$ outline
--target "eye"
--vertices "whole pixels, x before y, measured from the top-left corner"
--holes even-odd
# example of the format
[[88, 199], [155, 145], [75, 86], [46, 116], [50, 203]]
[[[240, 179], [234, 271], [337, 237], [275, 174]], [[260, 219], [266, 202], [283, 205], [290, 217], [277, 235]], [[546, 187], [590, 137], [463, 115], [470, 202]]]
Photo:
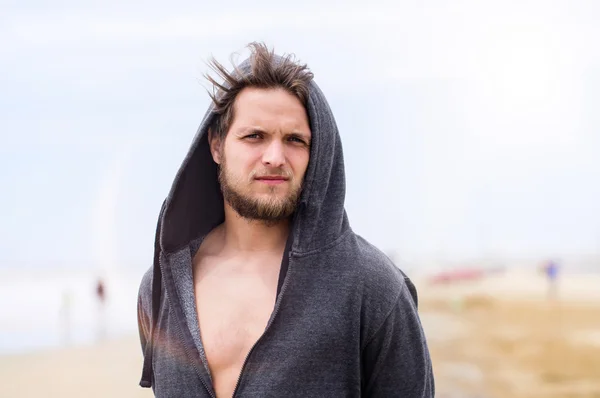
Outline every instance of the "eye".
[[259, 133], [251, 133], [253, 134], [249, 134], [245, 136], [244, 135], [244, 139], [249, 139], [253, 140], [257, 139], [261, 137]]
[[300, 144], [307, 145], [304, 139], [298, 136], [291, 136], [287, 139], [290, 141], [294, 143], [298, 143]]

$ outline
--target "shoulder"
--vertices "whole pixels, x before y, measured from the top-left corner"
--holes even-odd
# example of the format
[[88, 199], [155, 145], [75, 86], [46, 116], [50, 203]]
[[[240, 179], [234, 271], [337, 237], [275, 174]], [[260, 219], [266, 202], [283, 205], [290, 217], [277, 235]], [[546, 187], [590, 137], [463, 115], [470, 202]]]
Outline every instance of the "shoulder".
[[362, 323], [367, 327], [366, 336], [372, 335], [394, 310], [402, 311], [406, 310], [415, 311], [418, 303], [416, 288], [406, 274], [385, 254], [375, 246], [360, 236], [353, 234], [352, 241], [348, 246], [350, 272], [354, 273], [359, 290], [362, 309]]
[[353, 234], [353, 242], [351, 250], [351, 257], [353, 261], [349, 262], [353, 272], [357, 274], [363, 287], [368, 291], [374, 290], [384, 296], [399, 296], [401, 290], [407, 288], [408, 277], [388, 256], [375, 246], [359, 235]]
[[143, 275], [141, 280], [138, 292], [138, 305], [141, 306], [146, 313], [150, 313], [151, 309], [152, 284], [153, 272], [153, 267], [151, 266]]

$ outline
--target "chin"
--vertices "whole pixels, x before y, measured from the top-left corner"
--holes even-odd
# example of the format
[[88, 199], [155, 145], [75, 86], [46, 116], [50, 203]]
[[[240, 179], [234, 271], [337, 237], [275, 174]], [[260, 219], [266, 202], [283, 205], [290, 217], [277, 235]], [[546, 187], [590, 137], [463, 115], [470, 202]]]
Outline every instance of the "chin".
[[254, 196], [259, 197], [279, 197], [283, 198], [287, 197], [290, 193], [289, 187], [277, 186], [268, 186], [266, 187], [262, 187], [257, 190], [253, 190]]
[[267, 203], [277, 202], [277, 203], [286, 201], [288, 197], [288, 195], [284, 194], [264, 193], [263, 194], [259, 194], [254, 196], [255, 199], [262, 202]]

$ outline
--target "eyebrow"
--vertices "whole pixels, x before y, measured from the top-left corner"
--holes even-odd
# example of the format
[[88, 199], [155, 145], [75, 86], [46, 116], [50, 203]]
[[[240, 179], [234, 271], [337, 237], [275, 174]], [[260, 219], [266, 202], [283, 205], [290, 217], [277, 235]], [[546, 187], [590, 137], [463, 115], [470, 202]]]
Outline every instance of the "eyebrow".
[[250, 127], [246, 127], [239, 130], [240, 135], [241, 134], [256, 133], [262, 133], [266, 134], [267, 132], [263, 129], [259, 127], [256, 127], [252, 126]]
[[[251, 127], [246, 127], [239, 130], [239, 134], [258, 133], [269, 134], [265, 129], [255, 126], [249, 126]], [[296, 136], [302, 138], [308, 142], [306, 143], [311, 143], [311, 136], [305, 133], [297, 131], [293, 131], [284, 135], [291, 136]]]

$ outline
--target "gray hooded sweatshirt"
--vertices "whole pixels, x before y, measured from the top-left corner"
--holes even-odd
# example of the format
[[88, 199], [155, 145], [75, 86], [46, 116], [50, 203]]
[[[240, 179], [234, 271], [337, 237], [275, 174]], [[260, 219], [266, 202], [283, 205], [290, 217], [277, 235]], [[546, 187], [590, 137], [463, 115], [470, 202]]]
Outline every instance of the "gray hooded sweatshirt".
[[[352, 230], [344, 208], [345, 178], [341, 141], [333, 115], [323, 94], [313, 80], [311, 84], [307, 108], [312, 135], [309, 163], [299, 204], [291, 222], [291, 231], [282, 261], [276, 303], [264, 333], [249, 352], [241, 372], [234, 397], [434, 397], [434, 382], [430, 357], [417, 310], [417, 295], [413, 284], [384, 254]], [[156, 232], [154, 264], [142, 278], [138, 301], [138, 321], [144, 362], [141, 386], [151, 387], [157, 397], [215, 397], [197, 318], [192, 273], [192, 260], [203, 238], [215, 227], [224, 221], [223, 199], [217, 179], [217, 167], [210, 154], [207, 133], [215, 115], [211, 106], [204, 118], [161, 209]]]

